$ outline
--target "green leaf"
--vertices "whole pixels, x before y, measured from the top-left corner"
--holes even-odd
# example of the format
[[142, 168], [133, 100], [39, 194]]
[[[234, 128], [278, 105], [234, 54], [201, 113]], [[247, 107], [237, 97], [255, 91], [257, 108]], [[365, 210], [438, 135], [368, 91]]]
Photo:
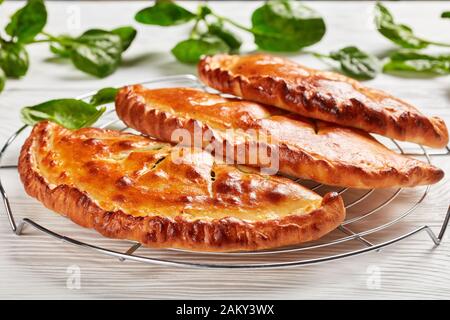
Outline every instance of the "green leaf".
[[114, 72], [119, 66], [121, 59], [121, 55], [123, 47], [121, 38], [115, 34], [101, 32], [93, 33], [86, 33], [79, 37], [73, 40], [72, 49], [70, 57], [74, 65], [80, 70], [100, 78], [106, 77]]
[[7, 42], [2, 41], [0, 49], [0, 66], [3, 70], [7, 77], [18, 78], [26, 74], [29, 66], [28, 54], [25, 48], [21, 43]]
[[442, 55], [432, 55], [410, 50], [401, 50], [393, 53], [389, 56], [389, 60], [383, 65], [383, 71], [389, 73], [403, 73], [401, 72], [417, 74], [444, 75], [450, 74], [450, 54]]
[[164, 26], [170, 26], [182, 24], [194, 19], [196, 15], [187, 10], [173, 2], [169, 1], [157, 1], [153, 6], [140, 10], [135, 16], [135, 20], [139, 22], [144, 24]]
[[31, 42], [35, 37], [39, 33], [40, 33], [46, 24], [47, 20], [47, 13], [45, 5], [43, 0], [28, 0], [25, 6], [18, 10], [11, 18], [10, 22], [5, 29], [8, 34], [19, 41], [24, 43]]
[[212, 36], [208, 36], [197, 39], [190, 39], [183, 41], [179, 42], [172, 50], [173, 55], [180, 61], [184, 63], [197, 63], [203, 55], [212, 55], [218, 53], [228, 52], [231, 50], [224, 41], [217, 37]]
[[231, 31], [227, 29], [220, 23], [215, 23], [208, 25], [208, 33], [218, 37], [224, 41], [233, 52], [238, 51], [242, 44], [242, 39]]
[[276, 51], [297, 51], [304, 47], [307, 47], [320, 41], [326, 32], [326, 27], [323, 18], [314, 10], [296, 1], [280, 0], [270, 0], [262, 6], [254, 11], [252, 17], [252, 31], [254, 35], [256, 44], [263, 50]]
[[406, 48], [419, 49], [427, 47], [429, 44], [429, 42], [418, 37], [414, 35], [413, 30], [408, 26], [401, 24], [397, 24], [394, 20], [392, 15], [387, 8], [380, 3], [375, 4], [375, 21], [378, 31], [384, 36], [393, 42], [402, 47]]
[[2, 69], [1, 67], [0, 70], [0, 92], [2, 92], [5, 86], [6, 80], [6, 76], [3, 70]]
[[443, 18], [450, 18], [450, 11], [446, 11], [442, 13], [441, 16]]
[[330, 58], [336, 61], [340, 62], [340, 66], [343, 71], [348, 75], [354, 78], [359, 79], [374, 79], [380, 70], [380, 64], [378, 59], [374, 56], [363, 51], [358, 48], [353, 46], [349, 46], [336, 51], [330, 53]]
[[48, 120], [59, 124], [69, 129], [76, 129], [89, 126], [96, 122], [99, 117], [103, 114], [106, 108], [100, 108], [98, 109], [90, 104], [76, 99], [55, 99], [57, 100], [52, 100], [36, 105], [22, 108], [21, 115], [22, 120], [25, 124], [32, 125], [44, 120]]
[[75, 66], [82, 71], [100, 78], [106, 77], [114, 72], [118, 67], [121, 61], [122, 52], [128, 48], [136, 36], [136, 31], [133, 27], [125, 26], [110, 31], [99, 29], [90, 29], [84, 32], [81, 36], [74, 38], [67, 36], [61, 36], [55, 39], [50, 46], [50, 50], [57, 55], [61, 57], [70, 58]]
[[86, 31], [82, 34], [83, 36], [90, 35], [109, 34], [113, 34], [119, 36], [121, 40], [122, 44], [122, 51], [125, 51], [131, 44], [136, 36], [137, 32], [133, 27], [127, 26], [123, 26], [125, 27], [120, 27], [109, 31], [101, 29], [90, 29]]
[[123, 26], [125, 27], [121, 27], [111, 30], [111, 33], [118, 35], [121, 39], [122, 43], [122, 51], [126, 51], [129, 47], [135, 38], [137, 34], [137, 33], [136, 29], [130, 26]]
[[100, 89], [96, 94], [91, 97], [90, 103], [91, 105], [96, 106], [113, 102], [115, 101], [115, 98], [119, 90], [119, 89], [111, 87], [107, 87], [107, 88]]

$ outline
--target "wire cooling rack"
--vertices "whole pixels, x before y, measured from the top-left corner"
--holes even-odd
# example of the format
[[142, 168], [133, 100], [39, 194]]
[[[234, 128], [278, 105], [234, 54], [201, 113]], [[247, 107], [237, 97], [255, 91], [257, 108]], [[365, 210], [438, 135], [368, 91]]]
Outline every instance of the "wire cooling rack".
[[[12, 232], [18, 235], [24, 234], [24, 227], [28, 226], [49, 236], [78, 247], [92, 250], [99, 253], [117, 258], [121, 261], [131, 260], [139, 262], [181, 267], [210, 268], [275, 268], [306, 265], [335, 260], [364, 253], [382, 248], [422, 232], [426, 232], [436, 246], [440, 244], [450, 219], [450, 206], [443, 220], [440, 230], [436, 233], [427, 225], [417, 225], [406, 220], [427, 196], [431, 186], [403, 189], [378, 189], [362, 190], [347, 188], [338, 188], [315, 183], [311, 181], [295, 180], [320, 194], [335, 190], [343, 197], [348, 217], [337, 229], [319, 240], [297, 246], [271, 250], [248, 252], [214, 253], [198, 252], [176, 249], [153, 249], [144, 247], [132, 241], [107, 239], [90, 230], [82, 228], [64, 218], [50, 217], [47, 221], [47, 226], [38, 221], [41, 216], [52, 214], [41, 205], [25, 195], [22, 189], [18, 188], [7, 192], [4, 181], [5, 171], [15, 171], [15, 178], [17, 186], [17, 158], [22, 139], [26, 137], [26, 132], [30, 130], [26, 125], [10, 136], [0, 151], [0, 189], [6, 213]], [[444, 151], [432, 153], [422, 146], [401, 143], [388, 139], [381, 141], [403, 155], [419, 157], [430, 163], [433, 156], [450, 156], [450, 150], [447, 146]], [[179, 75], [140, 82], [147, 87], [167, 87], [184, 86], [201, 88], [211, 92], [193, 75]], [[99, 127], [131, 132], [117, 117], [112, 106], [108, 106], [108, 110], [99, 121]], [[27, 216], [16, 218], [16, 202], [27, 205]], [[3, 164], [4, 159], [9, 152], [12, 164]], [[89, 99], [93, 93], [88, 93], [79, 99]]]

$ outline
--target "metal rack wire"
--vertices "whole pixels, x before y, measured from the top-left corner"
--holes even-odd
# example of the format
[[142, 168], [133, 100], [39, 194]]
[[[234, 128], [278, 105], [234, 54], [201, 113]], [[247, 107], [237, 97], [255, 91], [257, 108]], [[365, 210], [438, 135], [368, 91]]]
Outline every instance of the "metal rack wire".
[[[17, 223], [13, 212], [9, 195], [5, 189], [0, 175], [0, 190], [6, 215], [13, 233], [21, 235], [24, 227], [29, 226], [51, 237], [76, 246], [117, 258], [121, 261], [130, 260], [139, 262], [181, 267], [208, 268], [276, 268], [294, 266], [307, 265], [335, 260], [368, 252], [387, 246], [419, 233], [426, 232], [436, 246], [440, 244], [450, 219], [450, 206], [437, 235], [428, 225], [417, 226], [405, 231], [400, 229], [400, 234], [381, 239], [381, 233], [396, 226], [415, 210], [425, 198], [431, 189], [429, 185], [414, 193], [413, 197], [408, 194], [408, 205], [394, 215], [381, 213], [381, 211], [396, 202], [404, 189], [400, 188], [387, 192], [373, 189], [367, 190], [353, 190], [349, 188], [336, 188], [297, 179], [296, 182], [307, 185], [311, 189], [319, 193], [323, 189], [334, 190], [343, 196], [354, 193], [358, 195], [348, 200], [344, 199], [346, 210], [355, 209], [355, 213], [349, 216], [333, 233], [321, 240], [293, 247], [271, 250], [248, 252], [217, 253], [195, 252], [177, 249], [158, 249], [142, 248], [139, 243], [131, 243], [127, 250], [121, 251], [94, 244], [96, 240], [95, 235], [90, 242], [80, 240], [73, 236], [64, 235], [38, 223], [33, 219], [27, 217], [23, 218]], [[191, 75], [180, 75], [144, 81], [140, 83], [150, 87], [177, 86], [199, 87], [209, 91], [197, 78]], [[431, 156], [450, 156], [450, 150], [447, 145], [445, 151], [431, 153], [421, 146], [412, 151], [407, 151], [398, 142], [391, 140], [393, 147], [402, 154], [412, 156], [423, 156], [427, 162], [431, 163]], [[6, 152], [26, 130], [27, 126], [24, 126], [10, 136], [0, 151], [0, 170], [16, 170], [17, 166], [13, 164], [7, 164], [3, 165], [2, 161]], [[99, 127], [104, 128], [121, 126], [120, 130], [128, 130], [115, 115], [114, 110], [108, 110], [103, 117], [103, 122]], [[377, 193], [381, 193], [381, 201], [371, 208], [369, 204], [375, 201], [372, 199]], [[74, 235], [78, 235], [79, 227], [72, 223]], [[91, 97], [93, 92], [79, 98], [86, 99]], [[145, 251], [145, 254], [136, 254], [136, 250]], [[381, 215], [385, 220], [379, 221]], [[368, 239], [369, 235], [376, 240]], [[355, 243], [360, 246], [355, 247]]]

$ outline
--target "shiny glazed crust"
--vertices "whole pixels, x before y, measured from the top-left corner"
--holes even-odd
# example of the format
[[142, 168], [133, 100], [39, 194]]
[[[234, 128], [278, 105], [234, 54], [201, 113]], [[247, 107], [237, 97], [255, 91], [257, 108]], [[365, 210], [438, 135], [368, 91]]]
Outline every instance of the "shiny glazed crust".
[[444, 121], [438, 117], [427, 117], [411, 105], [382, 91], [365, 87], [357, 81], [339, 74], [311, 69], [286, 59], [265, 54], [258, 54], [243, 56], [221, 54], [203, 58], [198, 65], [198, 75], [204, 83], [220, 91], [242, 97], [246, 99], [275, 106], [309, 117], [361, 129], [365, 131], [375, 133], [399, 140], [413, 142], [432, 147], [441, 148], [448, 144], [448, 132]]
[[[218, 141], [220, 146], [233, 145], [237, 149], [240, 143], [245, 144], [244, 150], [249, 150], [251, 144], [255, 143], [264, 149], [266, 143], [251, 137], [244, 142], [233, 142], [224, 132], [228, 129], [253, 129], [268, 133], [274, 139], [270, 142], [278, 146], [278, 162], [280, 172], [295, 177], [315, 180], [324, 184], [360, 188], [409, 187], [435, 183], [443, 177], [444, 173], [441, 169], [415, 159], [400, 155], [388, 149], [364, 131], [345, 127], [317, 120], [309, 120], [297, 115], [290, 115], [279, 109], [252, 102], [235, 99], [230, 99], [191, 88], [179, 88], [147, 89], [139, 85], [123, 87], [116, 97], [116, 113], [130, 127], [161, 140], [177, 143], [176, 130], [185, 129], [193, 136], [196, 130], [207, 136], [206, 132], [213, 132], [211, 139], [203, 142], [203, 147], [210, 145], [211, 140]], [[246, 163], [246, 165], [263, 166], [259, 163]], [[234, 152], [235, 161], [238, 152]]]
[[[82, 129], [73, 133], [49, 122], [42, 122], [35, 127], [23, 146], [19, 160], [19, 174], [27, 193], [40, 201], [48, 208], [66, 216], [81, 226], [94, 229], [106, 237], [134, 240], [151, 247], [168, 247], [207, 251], [256, 250], [296, 244], [317, 239], [334, 229], [343, 221], [345, 214], [342, 199], [335, 193], [329, 193], [321, 201], [318, 207], [308, 213], [287, 215], [276, 219], [249, 221], [230, 216], [219, 219], [188, 219], [181, 215], [172, 216], [156, 215], [133, 215], [120, 210], [107, 210], [102, 207], [112, 205], [108, 201], [99, 206], [99, 200], [93, 198], [87, 191], [82, 191], [75, 180], [68, 184], [50, 184], [47, 178], [55, 179], [42, 174], [50, 169], [62, 170], [63, 179], [67, 179], [67, 172], [58, 167], [60, 159], [50, 159], [54, 153], [58, 153], [58, 148], [51, 148], [51, 153], [46, 151], [51, 140], [57, 138], [63, 138], [64, 144], [69, 145], [64, 151], [70, 150], [70, 145], [84, 144], [86, 150], [78, 150], [82, 159], [84, 152], [103, 149], [97, 135], [107, 136], [108, 141], [120, 140], [123, 136], [127, 139], [139, 139], [139, 143], [146, 143], [141, 139], [148, 139], [114, 131], [95, 129]], [[274, 178], [276, 184], [289, 184], [287, 179]], [[92, 177], [86, 176], [87, 183], [95, 183], [95, 169]], [[102, 182], [93, 186], [98, 188], [111, 186]], [[312, 198], [318, 199], [314, 192], [309, 192]], [[130, 147], [125, 143], [119, 143], [120, 147]], [[107, 171], [106, 174], [114, 174], [114, 171]], [[121, 189], [125, 195], [127, 194], [126, 189]], [[299, 193], [307, 194], [305, 189]]]

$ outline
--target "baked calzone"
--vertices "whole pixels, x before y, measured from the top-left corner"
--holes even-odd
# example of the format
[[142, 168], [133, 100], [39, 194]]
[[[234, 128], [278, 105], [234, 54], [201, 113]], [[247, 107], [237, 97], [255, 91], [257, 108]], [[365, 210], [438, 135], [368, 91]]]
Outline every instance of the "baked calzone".
[[[280, 109], [234, 98], [228, 98], [191, 88], [177, 88], [147, 89], [139, 85], [123, 87], [116, 97], [116, 113], [129, 126], [145, 134], [167, 141], [175, 143], [179, 142], [179, 137], [175, 132], [180, 129], [187, 130], [192, 137], [196, 138], [196, 131], [202, 133], [205, 139], [200, 146], [206, 149], [213, 140], [223, 150], [212, 150], [227, 155], [227, 146], [232, 145], [232, 155], [237, 162], [258, 167], [265, 167], [257, 157], [253, 163], [249, 154], [239, 159], [239, 149], [250, 153], [250, 148], [255, 145], [253, 152], [260, 152], [261, 148], [277, 147], [269, 150], [278, 153], [275, 160], [281, 173], [295, 177], [311, 179], [330, 185], [361, 188], [404, 187], [435, 183], [445, 175], [442, 170], [426, 163], [393, 152], [362, 130], [344, 127], [324, 121], [308, 119], [295, 114], [290, 114]], [[230, 129], [237, 133], [233, 137], [229, 134]], [[261, 133], [251, 135], [246, 132]], [[188, 139], [191, 144], [196, 142]]]
[[412, 105], [382, 91], [365, 87], [357, 81], [337, 73], [314, 70], [284, 58], [272, 56], [267, 54], [255, 54], [243, 56], [220, 54], [203, 58], [198, 65], [198, 72], [201, 79], [208, 85], [220, 91], [242, 97], [246, 99], [272, 105], [309, 117], [360, 129], [399, 140], [409, 141], [433, 147], [445, 147], [448, 143], [448, 133], [445, 123], [441, 118], [425, 116]]
[[41, 122], [34, 127], [22, 149], [19, 160], [19, 173], [27, 193], [42, 202], [46, 207], [68, 217], [81, 226], [94, 229], [108, 237], [135, 240], [150, 247], [168, 247], [210, 251], [255, 250], [295, 244], [316, 239], [336, 228], [344, 220], [345, 212], [342, 200], [336, 193], [329, 193], [322, 197], [286, 178], [264, 176], [249, 169], [218, 163], [210, 154], [199, 149], [183, 149], [145, 137], [117, 131], [89, 128], [72, 131], [50, 122]]

